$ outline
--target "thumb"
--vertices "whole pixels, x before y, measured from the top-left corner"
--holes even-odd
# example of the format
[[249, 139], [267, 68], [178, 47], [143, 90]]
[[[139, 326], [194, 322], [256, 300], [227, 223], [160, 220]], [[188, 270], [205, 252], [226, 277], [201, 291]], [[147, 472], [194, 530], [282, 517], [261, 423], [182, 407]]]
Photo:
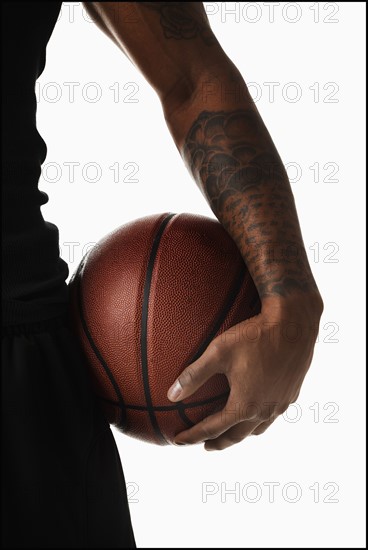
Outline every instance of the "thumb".
[[218, 359], [218, 355], [214, 346], [209, 345], [199, 358], [189, 365], [183, 371], [170, 388], [167, 394], [169, 400], [174, 401], [179, 401], [191, 395], [210, 378], [216, 373], [220, 372], [220, 363]]

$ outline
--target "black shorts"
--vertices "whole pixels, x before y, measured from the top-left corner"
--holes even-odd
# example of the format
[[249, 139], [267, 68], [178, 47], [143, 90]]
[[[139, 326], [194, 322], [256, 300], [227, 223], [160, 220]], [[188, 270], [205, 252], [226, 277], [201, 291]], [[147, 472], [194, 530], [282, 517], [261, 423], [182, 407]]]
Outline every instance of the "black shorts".
[[118, 450], [109, 425], [102, 415], [91, 388], [82, 354], [69, 327], [67, 316], [63, 315], [53, 319], [37, 323], [3, 328], [2, 347], [2, 548], [135, 548], [135, 544], [128, 505], [126, 487]]

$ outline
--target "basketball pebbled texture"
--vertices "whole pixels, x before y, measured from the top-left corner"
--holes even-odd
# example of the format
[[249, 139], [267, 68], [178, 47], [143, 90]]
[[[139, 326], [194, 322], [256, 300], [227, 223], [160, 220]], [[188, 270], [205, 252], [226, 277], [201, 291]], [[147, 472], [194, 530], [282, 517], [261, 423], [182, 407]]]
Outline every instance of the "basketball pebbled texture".
[[218, 221], [207, 217], [191, 214], [173, 214], [163, 213], [141, 218], [120, 227], [99, 241], [82, 260], [69, 284], [72, 323], [86, 358], [94, 387], [108, 421], [128, 435], [153, 443], [163, 445], [171, 443], [177, 433], [191, 426], [225, 405], [229, 389], [226, 377], [221, 374], [215, 375], [191, 396], [180, 403], [171, 403], [167, 397], [167, 391], [183, 369], [200, 356], [214, 337], [236, 324], [261, 312], [259, 296], [236, 245]]

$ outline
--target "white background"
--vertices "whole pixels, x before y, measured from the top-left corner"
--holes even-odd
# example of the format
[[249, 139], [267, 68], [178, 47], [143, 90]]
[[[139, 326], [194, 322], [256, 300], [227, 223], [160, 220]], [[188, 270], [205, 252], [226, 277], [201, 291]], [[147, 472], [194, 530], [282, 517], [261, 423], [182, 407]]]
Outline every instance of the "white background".
[[[365, 239], [364, 108], [365, 86], [364, 63], [365, 3], [275, 3], [273, 16], [269, 3], [205, 3], [211, 25], [226, 52], [241, 71], [289, 171], [308, 253], [325, 305], [315, 356], [298, 401], [262, 437], [251, 437], [227, 451], [208, 453], [200, 446], [187, 448], [155, 447], [114, 432], [129, 488], [131, 513], [138, 547], [364, 547], [364, 472], [365, 452], [364, 429], [364, 323]], [[87, 17], [80, 3], [65, 3], [48, 46], [46, 68], [37, 83], [39, 129], [49, 148], [39, 186], [51, 197], [42, 210], [45, 218], [59, 226], [61, 253], [73, 273], [85, 250], [112, 229], [130, 220], [155, 212], [192, 212], [212, 216], [211, 210], [187, 172], [169, 134], [155, 93], [120, 51]], [[70, 163], [77, 163], [73, 177]], [[274, 498], [269, 486], [275, 483]]]

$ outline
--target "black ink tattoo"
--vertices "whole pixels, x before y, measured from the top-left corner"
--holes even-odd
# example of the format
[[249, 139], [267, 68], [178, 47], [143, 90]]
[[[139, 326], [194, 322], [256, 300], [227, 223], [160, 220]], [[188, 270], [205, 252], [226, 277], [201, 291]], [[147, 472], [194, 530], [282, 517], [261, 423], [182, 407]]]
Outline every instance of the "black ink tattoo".
[[257, 111], [253, 108], [232, 111], [201, 112], [189, 131], [184, 144], [184, 157], [195, 179], [202, 189], [213, 211], [235, 241], [246, 262], [261, 297], [275, 294], [286, 295], [294, 290], [307, 291], [316, 289], [303, 244], [293, 197], [285, 169], [270, 136]]
[[194, 11], [192, 6], [185, 2], [140, 2], [139, 4], [147, 7], [155, 11], [160, 14], [160, 22], [163, 29], [164, 35], [168, 39], [172, 38], [178, 40], [189, 40], [197, 37], [201, 37], [204, 43], [210, 46], [215, 42], [215, 37], [211, 30], [205, 14], [198, 11]]

